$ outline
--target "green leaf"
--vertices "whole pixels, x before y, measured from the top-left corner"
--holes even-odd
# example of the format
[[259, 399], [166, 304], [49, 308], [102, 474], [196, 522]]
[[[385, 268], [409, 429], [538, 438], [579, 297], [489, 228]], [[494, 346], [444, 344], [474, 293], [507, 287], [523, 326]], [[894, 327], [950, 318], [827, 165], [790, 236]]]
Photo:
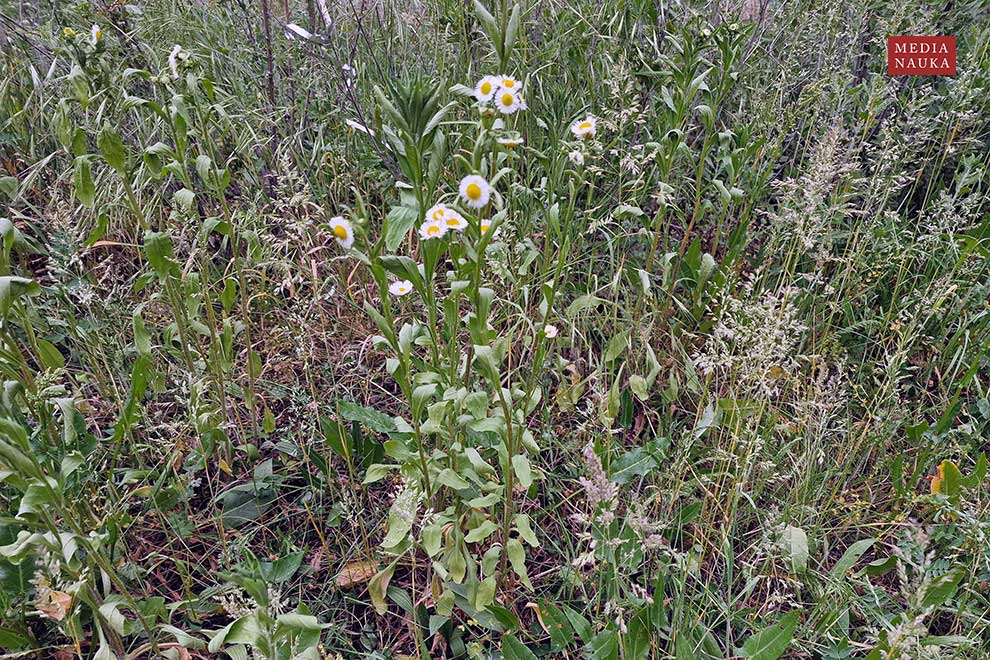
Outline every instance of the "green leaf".
[[615, 631], [610, 629], [605, 629], [597, 635], [586, 645], [585, 649], [586, 657], [590, 660], [614, 660], [618, 658], [618, 637]]
[[485, 520], [476, 527], [470, 530], [464, 537], [465, 542], [470, 543], [477, 543], [485, 540], [499, 528], [493, 521]]
[[449, 468], [446, 468], [441, 471], [437, 478], [438, 482], [455, 490], [459, 490], [467, 488], [470, 486], [469, 482]]
[[19, 186], [18, 178], [11, 176], [4, 176], [0, 178], [0, 191], [7, 196], [10, 200], [15, 200]]
[[148, 261], [159, 276], [163, 278], [170, 274], [173, 270], [175, 266], [173, 259], [173, 248], [171, 240], [169, 236], [161, 232], [147, 231], [144, 236], [144, 244], [143, 248]]
[[501, 650], [504, 660], [537, 660], [536, 655], [524, 645], [512, 634], [507, 634], [503, 636], [501, 643]]
[[380, 615], [384, 615], [387, 610], [387, 605], [385, 599], [389, 583], [393, 575], [401, 554], [387, 567], [372, 577], [368, 584], [368, 591], [375, 611]]
[[809, 556], [808, 540], [805, 531], [799, 527], [787, 526], [784, 530], [781, 537], [781, 543], [790, 563], [791, 571], [796, 574], [806, 573]]
[[775, 624], [748, 638], [742, 649], [742, 656], [754, 660], [777, 660], [790, 647], [794, 632], [798, 624], [798, 611], [791, 611], [786, 614]]
[[396, 428], [392, 418], [371, 408], [364, 407], [354, 402], [342, 400], [338, 402], [338, 408], [341, 416], [348, 421], [357, 421], [363, 424], [369, 429], [381, 433], [395, 432]]
[[87, 155], [77, 156], [74, 162], [73, 175], [73, 184], [76, 195], [82, 205], [88, 208], [93, 208], [95, 204], [95, 187], [92, 176], [90, 157]]
[[493, 603], [496, 590], [496, 582], [494, 576], [490, 576], [478, 583], [475, 594], [474, 605], [477, 610], [485, 610]]
[[539, 542], [536, 535], [532, 529], [530, 523], [528, 514], [514, 514], [513, 520], [520, 537], [532, 547], [539, 547]]
[[531, 468], [528, 458], [522, 454], [516, 454], [511, 461], [516, 476], [520, 484], [525, 488], [529, 488], [533, 480]]
[[13, 304], [22, 297], [30, 297], [39, 295], [41, 292], [41, 286], [34, 280], [18, 276], [2, 276], [0, 279], [0, 315], [6, 318]]
[[362, 485], [367, 485], [375, 483], [384, 478], [391, 470], [399, 468], [399, 465], [389, 464], [372, 464], [367, 470]]
[[533, 586], [530, 581], [528, 575], [525, 562], [526, 557], [524, 548], [518, 539], [510, 538], [506, 544], [506, 550], [513, 569], [519, 577], [521, 582], [529, 589], [533, 591]]
[[118, 172], [123, 177], [126, 173], [126, 151], [122, 140], [119, 134], [109, 126], [105, 126], [99, 133], [97, 139], [97, 145], [105, 161]]
[[290, 612], [278, 616], [277, 623], [281, 626], [305, 630], [321, 630], [330, 627], [330, 624], [321, 624], [315, 616], [297, 613], [298, 612]]
[[659, 465], [649, 446], [641, 446], [633, 449], [623, 454], [612, 462], [612, 471], [611, 480], [618, 484], [626, 484], [635, 477], [644, 476], [653, 471]]
[[564, 613], [552, 603], [546, 600], [542, 600], [538, 603], [542, 621], [546, 627], [555, 648], [560, 649], [569, 645], [573, 642], [574, 631], [570, 623]]
[[833, 567], [830, 573], [831, 579], [837, 579], [843, 577], [856, 563], [859, 559], [874, 543], [874, 539], [864, 539], [852, 544], [845, 552]]
[[927, 585], [921, 603], [922, 608], [932, 608], [940, 606], [952, 597], [956, 591], [963, 574], [962, 570], [953, 570], [934, 579]]
[[393, 207], [389, 212], [386, 219], [387, 226], [385, 236], [385, 246], [388, 251], [394, 251], [411, 230], [421, 218], [421, 214], [418, 208], [401, 204]]

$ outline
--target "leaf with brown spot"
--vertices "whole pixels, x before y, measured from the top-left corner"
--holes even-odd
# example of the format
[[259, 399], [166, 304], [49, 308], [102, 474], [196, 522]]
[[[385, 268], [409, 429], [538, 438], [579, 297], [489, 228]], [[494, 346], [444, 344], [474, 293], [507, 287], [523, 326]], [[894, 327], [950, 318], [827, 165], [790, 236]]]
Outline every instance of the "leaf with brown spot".
[[345, 565], [336, 578], [336, 583], [338, 587], [346, 589], [368, 581], [374, 576], [377, 571], [378, 564], [374, 561], [367, 560], [363, 561], [351, 562]]

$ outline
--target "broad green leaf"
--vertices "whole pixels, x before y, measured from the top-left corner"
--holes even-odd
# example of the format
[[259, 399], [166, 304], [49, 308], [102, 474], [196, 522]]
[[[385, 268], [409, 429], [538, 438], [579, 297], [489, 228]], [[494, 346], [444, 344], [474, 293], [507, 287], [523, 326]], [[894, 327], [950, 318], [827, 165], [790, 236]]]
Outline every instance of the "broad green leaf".
[[73, 184], [76, 195], [82, 205], [88, 208], [93, 208], [95, 204], [95, 187], [92, 175], [90, 159], [89, 155], [82, 155], [75, 158], [73, 172]]
[[99, 133], [97, 139], [97, 145], [105, 161], [121, 175], [126, 175], [126, 151], [122, 140], [119, 134], [109, 126], [105, 126]]
[[525, 646], [513, 634], [507, 634], [503, 636], [501, 643], [501, 651], [504, 660], [537, 660], [536, 655]]
[[785, 553], [788, 558], [791, 570], [794, 574], [801, 574], [806, 572], [808, 563], [809, 555], [808, 540], [806, 534], [803, 529], [789, 525], [784, 530], [781, 537], [781, 543]]
[[519, 577], [521, 582], [529, 589], [533, 591], [533, 586], [530, 581], [528, 575], [525, 562], [526, 557], [524, 548], [518, 539], [510, 538], [506, 543], [506, 550], [513, 569]]
[[790, 645], [796, 628], [798, 624], [798, 611], [791, 611], [786, 614], [775, 624], [749, 637], [742, 647], [743, 657], [753, 660], [776, 660], [781, 657]]
[[854, 566], [859, 559], [874, 543], [875, 539], [863, 539], [852, 544], [835, 564], [830, 572], [831, 579], [837, 579], [845, 576], [848, 571]]
[[531, 468], [528, 458], [522, 454], [516, 454], [511, 461], [516, 476], [520, 484], [525, 488], [529, 488], [533, 480]]

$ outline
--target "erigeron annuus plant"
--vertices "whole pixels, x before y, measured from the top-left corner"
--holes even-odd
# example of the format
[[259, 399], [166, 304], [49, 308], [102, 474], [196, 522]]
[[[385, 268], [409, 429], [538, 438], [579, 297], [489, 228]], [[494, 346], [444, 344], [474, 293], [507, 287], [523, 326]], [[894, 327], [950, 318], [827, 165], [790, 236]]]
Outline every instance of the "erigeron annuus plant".
[[[515, 301], [500, 299], [486, 281], [492, 276], [486, 258], [493, 243], [517, 240], [499, 228], [521, 210], [512, 202], [513, 152], [526, 142], [517, 127], [518, 114], [527, 110], [524, 83], [507, 73], [483, 76], [475, 85], [454, 88], [473, 98], [467, 134], [472, 146], [467, 157], [451, 157], [441, 121], [457, 102], [440, 107], [438, 90], [416, 79], [391, 92], [375, 91], [387, 122], [382, 131], [400, 168], [410, 181], [402, 187], [402, 202], [387, 216], [380, 238], [351, 252], [368, 267], [379, 289], [380, 307], [367, 303], [365, 308], [380, 329], [374, 344], [387, 355], [386, 367], [404, 398], [405, 413], [395, 418], [395, 428], [384, 448], [391, 463], [371, 465], [363, 483], [377, 482], [394, 469], [401, 477], [401, 486], [388, 515], [388, 530], [380, 545], [393, 559], [371, 582], [369, 590], [376, 609], [384, 613], [386, 588], [402, 556], [427, 556], [431, 564], [430, 596], [441, 614], [450, 614], [455, 605], [471, 613], [492, 608], [500, 586], [508, 586], [509, 567], [524, 586], [532, 590], [526, 565], [526, 548], [540, 545], [528, 516], [517, 509], [518, 491], [530, 489], [540, 476], [531, 459], [541, 450], [526, 422], [543, 397], [537, 377], [560, 329], [550, 321], [566, 248], [558, 250], [556, 262], [544, 261], [538, 314], [528, 320], [526, 336], [501, 332], [492, 319], [493, 308], [516, 305]], [[342, 249], [352, 248], [354, 225], [362, 226], [367, 212], [359, 195], [353, 223], [342, 217], [330, 223]], [[500, 32], [495, 33], [502, 56], [508, 47]], [[555, 209], [555, 218], [572, 213], [573, 201], [568, 210]], [[406, 255], [388, 253], [404, 243]]]

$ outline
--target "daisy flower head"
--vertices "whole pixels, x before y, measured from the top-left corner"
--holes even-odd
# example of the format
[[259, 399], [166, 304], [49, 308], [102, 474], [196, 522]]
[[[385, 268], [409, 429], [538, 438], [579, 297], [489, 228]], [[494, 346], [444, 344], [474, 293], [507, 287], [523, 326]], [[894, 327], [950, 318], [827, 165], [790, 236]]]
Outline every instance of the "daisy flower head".
[[520, 90], [521, 86], [518, 80], [511, 76], [503, 74], [495, 78], [503, 90], [508, 90], [512, 92], [517, 92]]
[[575, 137], [583, 139], [594, 137], [597, 125], [597, 118], [589, 114], [583, 119], [578, 120], [572, 124], [571, 129], [572, 132]]
[[400, 280], [393, 282], [389, 285], [388, 290], [391, 295], [399, 297], [404, 296], [412, 291], [412, 283], [407, 280]]
[[523, 137], [517, 134], [512, 134], [497, 138], [497, 143], [508, 149], [512, 149], [521, 145], [524, 143]]
[[513, 114], [527, 107], [519, 93], [504, 87], [499, 90], [495, 96], [496, 106], [499, 111], [503, 114]]
[[477, 83], [474, 92], [475, 98], [480, 102], [485, 103], [490, 101], [499, 88], [500, 84], [500, 78], [495, 76], [485, 76]]
[[568, 153], [569, 160], [575, 165], [580, 166], [584, 165], [585, 159], [584, 155], [581, 151], [574, 150]]
[[439, 203], [432, 207], [427, 211], [425, 220], [428, 222], [431, 221], [442, 221], [448, 214], [452, 212], [445, 204]]
[[447, 226], [443, 220], [427, 220], [419, 227], [419, 233], [422, 240], [441, 239], [447, 232]]
[[468, 224], [464, 217], [458, 212], [452, 209], [447, 209], [442, 221], [448, 230], [462, 231]]
[[352, 224], [347, 220], [339, 215], [331, 219], [328, 224], [338, 244], [346, 250], [351, 248], [354, 242], [354, 232]]
[[548, 324], [544, 326], [543, 331], [544, 336], [548, 339], [552, 339], [557, 337], [559, 333], [558, 328], [554, 325]]
[[102, 37], [102, 31], [101, 27], [97, 24], [93, 24], [91, 28], [91, 43], [95, 46], [101, 41]]
[[474, 209], [480, 209], [486, 206], [490, 200], [491, 188], [489, 184], [483, 177], [475, 175], [468, 175], [463, 178], [459, 185], [459, 193], [462, 200], [470, 207]]

